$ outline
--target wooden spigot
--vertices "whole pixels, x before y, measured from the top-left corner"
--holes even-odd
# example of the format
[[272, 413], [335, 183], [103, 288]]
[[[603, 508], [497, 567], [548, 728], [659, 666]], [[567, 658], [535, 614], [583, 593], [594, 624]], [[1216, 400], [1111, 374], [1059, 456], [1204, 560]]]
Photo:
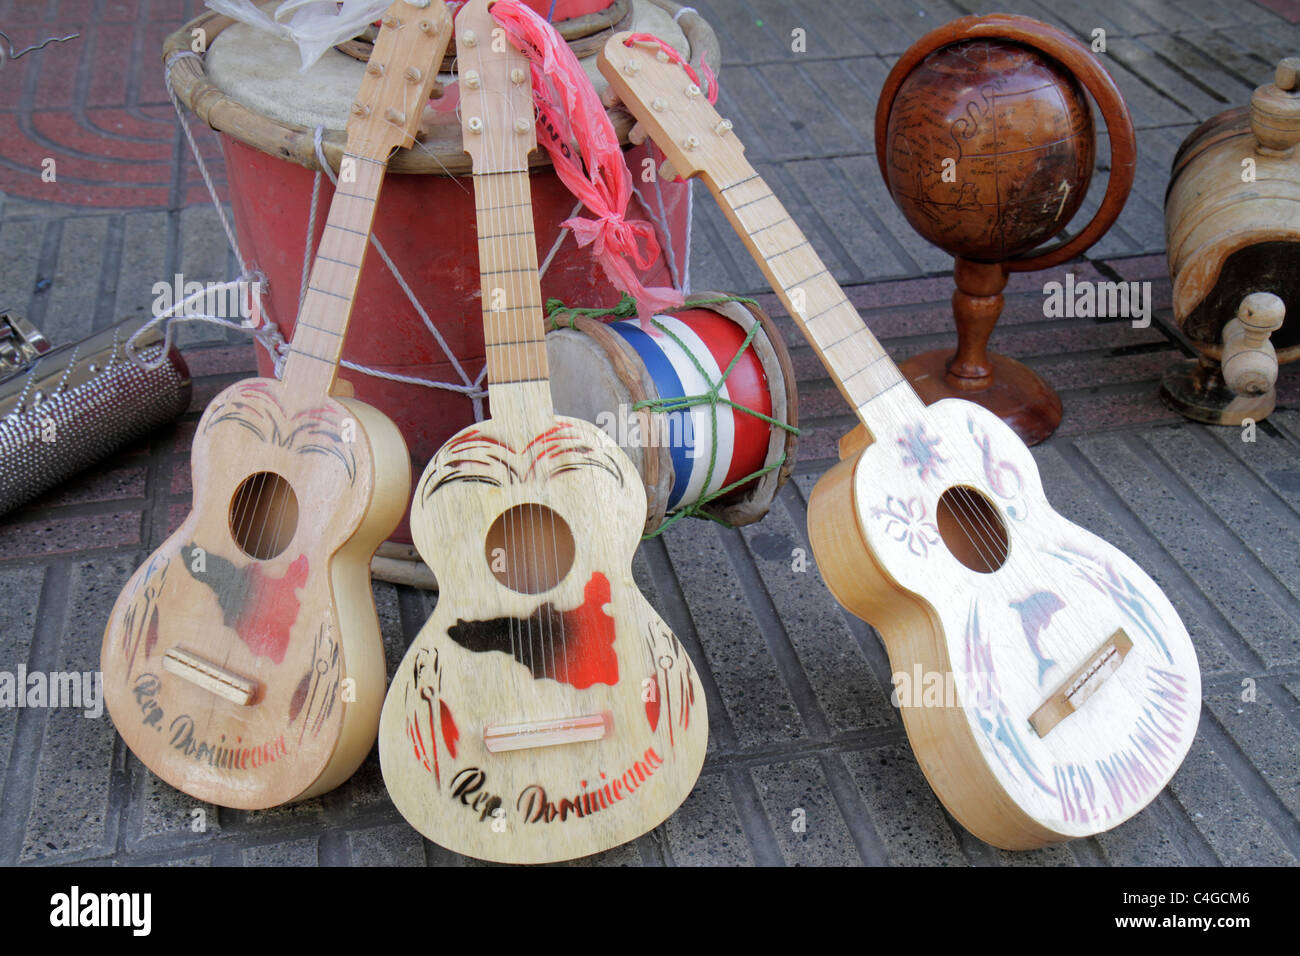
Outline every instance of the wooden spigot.
[[1289, 156], [1300, 141], [1300, 57], [1288, 57], [1281, 60], [1276, 67], [1274, 84], [1257, 87], [1252, 96], [1250, 107], [1250, 123], [1260, 154], [1278, 156]]
[[1278, 358], [1269, 336], [1282, 326], [1285, 316], [1285, 305], [1279, 297], [1271, 293], [1254, 293], [1243, 299], [1235, 318], [1225, 324], [1222, 335], [1223, 347], [1221, 366], [1224, 381], [1233, 392], [1240, 395], [1262, 395], [1273, 389], [1278, 373]]

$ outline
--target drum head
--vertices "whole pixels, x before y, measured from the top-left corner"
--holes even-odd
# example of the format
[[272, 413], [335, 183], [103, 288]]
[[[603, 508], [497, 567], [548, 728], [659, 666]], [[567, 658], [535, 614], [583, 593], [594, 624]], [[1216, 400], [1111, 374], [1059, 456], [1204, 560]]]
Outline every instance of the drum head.
[[[251, 110], [277, 122], [313, 129], [318, 126], [337, 131], [344, 129], [365, 69], [363, 62], [331, 48], [305, 72], [300, 70], [301, 60], [295, 43], [238, 21], [213, 38], [204, 62], [207, 76], [223, 93]], [[654, 34], [689, 56], [689, 44], [681, 29], [666, 11], [647, 0], [634, 0], [631, 31]], [[597, 69], [595, 54], [580, 60], [598, 93], [609, 85]], [[459, 126], [455, 114], [426, 110], [422, 127], [443, 123]], [[455, 82], [455, 76], [444, 74], [438, 80], [445, 85]], [[273, 153], [270, 145], [254, 141], [253, 145]], [[454, 138], [459, 153], [459, 133]]]
[[578, 319], [579, 329], [563, 328], [546, 335], [553, 404], [557, 414], [592, 422], [603, 428], [632, 460], [647, 486], [647, 531], [653, 530], [663, 523], [673, 479], [671, 449], [645, 440], [653, 432], [649, 411], [633, 411], [634, 404], [657, 396], [654, 383], [634, 352], [602, 323], [587, 319]]

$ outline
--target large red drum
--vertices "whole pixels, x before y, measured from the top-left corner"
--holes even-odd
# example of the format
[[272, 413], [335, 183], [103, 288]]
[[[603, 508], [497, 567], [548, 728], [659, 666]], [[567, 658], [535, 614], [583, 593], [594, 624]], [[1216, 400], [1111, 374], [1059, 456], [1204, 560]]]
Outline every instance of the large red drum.
[[[344, 126], [365, 65], [354, 57], [332, 49], [307, 72], [299, 72], [299, 54], [291, 44], [211, 12], [192, 21], [167, 40], [165, 49], [172, 85], [184, 103], [220, 134], [236, 231], [246, 264], [267, 276], [262, 306], [288, 340], [297, 314], [317, 169], [317, 127], [324, 155], [336, 170], [345, 141]], [[417, 147], [395, 154], [375, 217], [374, 232], [447, 345], [448, 357], [373, 246], [366, 257], [343, 360], [382, 373], [461, 386], [480, 384], [484, 361], [473, 191], [455, 112], [455, 76], [443, 75], [444, 95], [426, 111]], [[576, 203], [540, 149], [533, 156], [532, 196], [540, 261], [550, 260], [542, 277], [542, 293], [573, 306], [610, 306], [621, 295], [560, 223], [575, 214]], [[414, 479], [447, 438], [475, 420], [475, 403], [466, 393], [387, 379], [344, 367], [340, 374], [353, 385], [357, 398], [385, 412], [401, 429], [411, 453]], [[718, 58], [714, 35], [704, 19], [667, 0], [619, 0], [615, 3], [558, 1], [555, 14], [583, 18], [571, 22], [599, 32], [569, 41], [576, 48], [594, 51], [582, 62], [599, 89], [605, 84], [594, 67], [594, 52], [616, 28], [655, 33], [698, 60], [703, 54], [716, 69]], [[686, 284], [690, 217], [689, 184], [643, 179], [647, 147], [628, 148], [627, 159], [644, 203], [635, 197], [628, 215], [657, 222], [663, 252], [642, 278], [646, 285]], [[322, 175], [311, 248], [323, 231], [333, 188]], [[405, 519], [381, 554], [414, 556]], [[207, 53], [202, 58], [188, 55], [196, 27], [206, 31]], [[610, 114], [624, 143], [632, 121], [620, 110]], [[257, 349], [260, 373], [274, 374], [268, 355]], [[551, 0], [528, 0], [545, 16]]]

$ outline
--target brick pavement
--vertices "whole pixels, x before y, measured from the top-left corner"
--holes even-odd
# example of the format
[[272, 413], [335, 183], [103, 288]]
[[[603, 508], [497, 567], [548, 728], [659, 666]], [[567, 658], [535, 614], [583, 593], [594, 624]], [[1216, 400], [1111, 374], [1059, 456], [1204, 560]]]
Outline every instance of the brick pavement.
[[[1098, 25], [1108, 31], [1108, 66], [1127, 98], [1139, 132], [1140, 166], [1134, 193], [1116, 227], [1072, 271], [1081, 276], [1153, 280], [1157, 312], [1153, 326], [1042, 318], [1041, 284], [1067, 271], [1013, 277], [995, 347], [1034, 366], [1062, 394], [1067, 416], [1057, 436], [1034, 451], [1055, 506], [1132, 554], [1168, 592], [1196, 641], [1206, 691], [1199, 735], [1182, 771], [1147, 811], [1109, 834], [1030, 854], [1008, 854], [977, 841], [947, 816], [920, 775], [889, 697], [889, 664], [873, 631], [838, 608], [813, 568], [792, 574], [790, 552], [804, 547], [807, 496], [853, 419], [806, 345], [793, 347], [805, 420], [797, 473], [763, 523], [736, 531], [690, 522], [640, 549], [637, 580], [689, 648], [705, 686], [713, 729], [709, 757], [696, 790], [668, 823], [631, 844], [585, 862], [601, 864], [1295, 864], [1300, 850], [1300, 373], [1291, 365], [1280, 381], [1280, 409], [1247, 445], [1233, 431], [1193, 426], [1167, 411], [1155, 395], [1159, 374], [1187, 349], [1170, 319], [1161, 206], [1172, 151], [1201, 119], [1245, 100], [1279, 56], [1300, 51], [1300, 4], [1286, 0], [1225, 5], [1213, 0], [1105, 0], [1089, 4], [1028, 0], [997, 4], [1087, 36]], [[162, 37], [202, 7], [194, 0], [50, 0], [42, 5], [0, 0], [0, 26], [21, 46], [54, 33], [81, 31], [84, 37], [8, 64], [0, 75], [0, 303], [21, 309], [59, 343], [148, 309], [152, 282], [177, 272], [216, 279], [234, 275], [234, 264], [172, 116], [156, 65]], [[888, 199], [875, 166], [871, 129], [876, 93], [893, 59], [926, 30], [975, 7], [941, 0], [697, 0], [724, 47], [723, 104], [757, 163], [892, 353], [900, 358], [951, 342], [949, 260], [913, 235]], [[201, 806], [156, 780], [125, 749], [107, 719], [87, 720], [65, 710], [0, 711], [0, 863], [291, 864], [465, 864], [407, 828], [386, 797], [375, 756], [341, 789], [301, 805], [252, 814]], [[189, 506], [187, 445], [206, 399], [253, 368], [249, 346], [214, 329], [186, 327], [182, 337], [195, 378], [195, 402], [181, 422], [0, 521], [0, 669], [93, 669], [108, 608], [128, 575]], [[692, 264], [695, 287], [766, 293], [766, 287], [715, 209], [700, 192]], [[411, 589], [375, 584], [390, 667], [426, 618], [434, 599]], [[38, 178], [44, 156], [58, 162], [58, 187]], [[792, 28], [808, 31], [807, 54], [789, 52]], [[792, 809], [806, 810], [807, 832], [791, 830]], [[193, 810], [204, 809], [206, 832], [195, 832]], [[1256, 699], [1242, 701], [1243, 681], [1254, 681]], [[1083, 212], [1096, 208], [1098, 181]]]

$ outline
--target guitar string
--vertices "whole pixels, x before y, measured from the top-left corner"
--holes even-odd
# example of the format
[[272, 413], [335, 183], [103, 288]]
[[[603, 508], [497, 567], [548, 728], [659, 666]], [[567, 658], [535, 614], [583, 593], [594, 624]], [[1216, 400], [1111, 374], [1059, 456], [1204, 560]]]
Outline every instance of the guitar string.
[[[538, 569], [541, 580], [532, 582], [538, 593], [551, 589], [551, 582], [559, 576], [559, 552], [555, 510], [550, 507], [550, 481], [533, 484], [539, 501], [526, 504], [534, 565]], [[511, 338], [520, 343], [509, 347], [510, 354], [519, 354], [519, 379], [543, 378], [533, 375], [526, 360], [531, 357], [540, 363], [544, 354], [544, 339], [532, 341], [540, 326], [539, 317], [526, 309], [540, 308], [539, 280], [535, 272], [512, 271], [509, 281], [517, 295], [517, 317], [511, 321], [519, 334]], [[560, 677], [558, 656], [563, 656], [567, 670], [568, 657], [564, 614], [552, 606], [552, 613], [539, 619], [543, 668], [549, 644], [551, 678], [558, 681]], [[516, 107], [516, 96], [513, 92], [504, 98], [509, 111], [507, 128], [522, 137], [527, 134], [516, 129], [521, 120], [533, 126], [537, 112], [533, 106], [531, 75], [526, 59], [507, 44], [502, 53], [505, 63], [500, 72], [508, 77], [508, 70], [519, 67], [528, 78], [518, 89], [527, 93], [527, 117], [521, 116]], [[513, 188], [520, 218], [526, 222], [527, 236], [516, 237], [516, 242], [533, 242], [532, 254], [535, 258], [535, 238], [527, 155], [525, 151], [519, 171], [510, 173], [506, 180]], [[525, 302], [531, 291], [539, 291], [538, 303]], [[506, 153], [510, 132], [501, 137], [502, 152]], [[558, 619], [560, 654], [557, 655], [556, 628]], [[549, 529], [550, 561], [544, 537]], [[538, 450], [544, 456], [549, 456], [546, 447]], [[545, 460], [533, 459], [539, 465]]]
[[[1019, 561], [1008, 567], [1013, 539], [1010, 526], [1004, 522], [1000, 532], [990, 524], [984, 509], [974, 503], [974, 496], [984, 499], [983, 504], [988, 505], [1000, 516], [1002, 512], [987, 496], [961, 485], [952, 485], [954, 495], [962, 502], [962, 509], [971, 520], [958, 522], [959, 532], [988, 568], [994, 568], [993, 574], [999, 574], [1014, 587], [1022, 587], [1030, 591], [1037, 587], [1028, 570], [1018, 571]], [[1057, 626], [1058, 643], [1075, 655], [1085, 653], [1091, 642], [1067, 618]], [[954, 452], [971, 475], [980, 475], [984, 462], [959, 445]], [[737, 182], [757, 173], [751, 168], [746, 170], [742, 166], [741, 174], [729, 176], [728, 181]], [[982, 485], [983, 481], [973, 480], [971, 485]], [[748, 234], [752, 232], [742, 221], [742, 226]], [[764, 181], [763, 186], [770, 195], [770, 189]], [[735, 213], [737, 220], [741, 219], [741, 213]], [[791, 221], [791, 226], [797, 230], [797, 226]]]
[[[535, 560], [540, 564], [541, 580], [535, 584], [541, 590], [550, 590], [559, 574], [558, 541], [555, 510], [550, 507], [550, 481], [545, 480], [534, 486], [541, 501], [532, 504], [534, 537], [536, 548]], [[512, 272], [519, 286], [519, 301], [528, 308], [519, 312], [520, 340], [527, 342], [525, 355], [539, 363], [544, 360], [544, 338], [533, 341], [541, 326], [541, 318], [531, 310], [541, 308], [540, 283], [535, 267], [529, 272]], [[522, 243], [532, 243], [530, 260], [536, 261], [536, 244], [527, 156], [524, 151], [520, 172], [511, 174], [510, 181], [515, 185], [528, 235], [517, 238]], [[546, 632], [543, 638], [549, 643], [551, 680], [560, 681], [559, 656], [567, 657], [564, 613], [553, 605], [545, 620]], [[521, 120], [533, 125], [535, 121], [531, 82], [526, 80], [518, 87], [527, 97], [527, 117], [520, 116], [516, 106], [516, 94], [509, 95], [509, 128], [515, 128]], [[506, 45], [507, 66], [516, 61], [526, 77], [532, 76], [523, 57]], [[540, 449], [544, 457], [536, 460], [541, 466], [549, 456], [548, 447]], [[521, 369], [524, 378], [543, 378], [532, 375], [531, 367]], [[549, 381], [546, 386], [547, 412], [551, 412]], [[550, 561], [544, 536], [548, 529], [550, 540]], [[558, 625], [561, 655], [557, 655], [556, 634]], [[537, 303], [523, 301], [536, 291]], [[547, 649], [542, 647], [543, 661]], [[522, 138], [526, 133], [516, 133]]]
[[[269, 560], [281, 554], [290, 542], [282, 540], [282, 533], [294, 493], [291, 485], [280, 474], [269, 474], [262, 483], [258, 497], [260, 520], [257, 541], [253, 549], [254, 556], [259, 560]], [[314, 325], [305, 324], [302, 346], [305, 352], [317, 355], [315, 336], [319, 334]], [[324, 277], [323, 272], [319, 272], [321, 260], [318, 254], [311, 278], [321, 282]], [[372, 187], [369, 183], [358, 186], [357, 193], [368, 192]], [[340, 211], [346, 213], [346, 207], [354, 201], [350, 199], [340, 206]], [[324, 296], [324, 291], [313, 290], [317, 296]], [[269, 529], [271, 533], [269, 540], [264, 537]], [[296, 530], [296, 526], [290, 533], [290, 541]], [[343, 198], [336, 192], [335, 201]], [[300, 315], [300, 323], [308, 316]], [[365, 175], [371, 175], [367, 165]]]
[[[512, 583], [526, 590], [528, 582], [525, 567], [515, 568], [515, 562], [524, 562], [523, 548], [518, 546], [526, 525], [526, 513], [512, 505], [507, 509], [504, 533], [505, 587], [513, 590]], [[483, 185], [487, 212], [484, 221], [488, 254], [493, 260], [499, 258], [490, 247], [508, 230], [501, 228], [498, 219], [506, 219], [508, 206], [505, 185], [495, 182], [501, 177], [492, 175], [477, 175], [475, 181]], [[493, 136], [496, 149], [489, 159], [493, 167], [498, 167], [504, 156], [504, 141], [499, 131], [493, 132], [492, 120], [498, 111], [492, 109], [487, 97], [490, 88], [497, 84], [485, 82], [487, 75], [481, 42], [476, 46], [475, 61], [478, 68], [482, 127], [477, 136]], [[526, 615], [520, 619], [507, 615], [507, 628], [512, 633], [518, 628], [518, 662], [533, 674], [535, 662], [532, 615]], [[488, 345], [491, 363], [504, 373], [505, 385], [516, 376], [514, 346], [504, 345], [505, 357], [500, 356], [502, 345]], [[504, 323], [498, 320], [491, 323], [495, 331], [506, 328], [506, 343], [515, 340], [515, 330], [511, 313], [507, 312]], [[519, 693], [522, 675], [511, 669], [517, 701], [527, 699]], [[486, 288], [485, 317], [493, 304], [495, 288]], [[512, 657], [514, 653], [515, 640], [512, 636]], [[480, 252], [480, 272], [484, 254]], [[509, 309], [509, 301], [499, 304]], [[523, 643], [527, 639], [526, 657]], [[497, 395], [504, 395], [504, 390], [499, 390]], [[515, 526], [518, 513], [518, 532]]]
[[[548, 479], [539, 486], [545, 503], [539, 506], [539, 518], [549, 524], [550, 546], [550, 563], [544, 541], [539, 541], [543, 580], [549, 590], [558, 584], [561, 573], [556, 512], [550, 505], [550, 483]], [[525, 78], [518, 88], [526, 92], [528, 108], [521, 117], [517, 110], [517, 96], [512, 94], [508, 99], [511, 113], [509, 126], [513, 129], [522, 118], [535, 130], [537, 112], [533, 102], [531, 70], [526, 57], [506, 45], [507, 66], [515, 62]], [[559, 658], [564, 660], [564, 682], [569, 682], [569, 659], [564, 611], [554, 610], [548, 621], [551, 660], [550, 675], [556, 681], [561, 680]], [[526, 218], [528, 235], [519, 237], [519, 241], [531, 243], [533, 259], [536, 255], [536, 243], [527, 155], [526, 151], [522, 158], [522, 171], [510, 177], [512, 182], [522, 185], [520, 199], [527, 198]], [[537, 292], [537, 304], [529, 303], [530, 307], [541, 309], [540, 279], [535, 269], [529, 273], [514, 273], [521, 287], [521, 301], [525, 293]], [[526, 332], [531, 323], [534, 336], [541, 330], [541, 318], [531, 312], [521, 312], [521, 324]], [[529, 342], [528, 350], [538, 362], [546, 360], [544, 333], [536, 343]], [[557, 658], [555, 630], [558, 617], [560, 653]], [[547, 380], [546, 393], [550, 412], [550, 388]], [[540, 521], [535, 524], [540, 531]]]
[[[370, 195], [373, 200], [370, 204], [366, 233], [370, 232], [373, 226], [373, 211], [378, 201], [378, 191], [382, 188], [387, 159], [385, 165], [377, 170], [371, 163], [356, 163], [357, 186], [355, 190], [358, 195]], [[287, 492], [276, 485], [276, 497], [279, 512], [268, 548], [274, 552], [271, 557], [279, 554], [288, 546], [296, 532], [296, 523], [289, 533], [289, 540], [282, 541], [283, 524], [293, 502], [294, 493], [291, 484], [287, 488]], [[338, 373], [338, 360], [341, 349], [349, 315], [345, 314], [336, 341], [326, 339], [322, 344], [329, 357], [332, 378]], [[305, 351], [316, 354], [314, 338], [326, 337], [328, 333], [310, 326], [305, 329], [309, 334], [304, 345]], [[359, 265], [348, 298], [343, 307], [349, 314], [352, 307], [360, 272]], [[355, 208], [355, 204], [361, 200], [343, 196], [348, 202], [341, 208], [345, 211], [348, 206]], [[339, 201], [342, 192], [341, 183], [336, 189], [333, 202]], [[315, 266], [320, 264], [322, 250], [318, 248]], [[377, 177], [377, 181], [361, 182], [363, 176], [368, 177]], [[345, 156], [355, 155], [345, 146]], [[315, 268], [313, 268], [309, 283], [315, 278]], [[338, 259], [351, 258], [343, 255], [336, 255]], [[318, 297], [325, 294], [317, 291]], [[297, 515], [301, 517], [301, 506]], [[324, 236], [321, 244], [325, 245]]]
[[[967, 542], [975, 551], [986, 568], [993, 570], [1004, 564], [1009, 550], [999, 539], [1010, 534], [1004, 527], [1002, 535], [986, 520], [983, 510], [976, 506], [971, 491], [959, 486], [953, 486], [955, 497], [959, 498], [961, 511], [975, 522], [963, 521], [958, 515], [958, 525]], [[739, 176], [732, 177], [733, 181], [738, 181], [748, 173], [753, 174], [752, 170], [742, 170]], [[771, 193], [770, 187], [760, 179], [763, 188]], [[885, 354], [881, 346], [880, 353]], [[753, 232], [746, 227], [746, 232]]]

